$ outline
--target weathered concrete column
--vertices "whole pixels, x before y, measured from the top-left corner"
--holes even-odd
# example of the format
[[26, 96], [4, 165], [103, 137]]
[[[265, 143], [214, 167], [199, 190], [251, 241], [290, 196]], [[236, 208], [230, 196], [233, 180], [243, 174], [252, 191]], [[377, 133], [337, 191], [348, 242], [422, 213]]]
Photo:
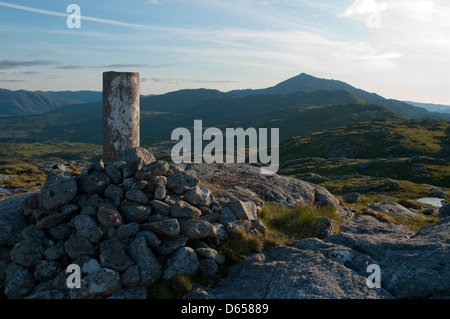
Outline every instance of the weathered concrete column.
[[140, 74], [128, 72], [103, 72], [103, 162], [115, 162], [116, 154], [121, 151], [135, 147], [139, 147], [140, 141]]

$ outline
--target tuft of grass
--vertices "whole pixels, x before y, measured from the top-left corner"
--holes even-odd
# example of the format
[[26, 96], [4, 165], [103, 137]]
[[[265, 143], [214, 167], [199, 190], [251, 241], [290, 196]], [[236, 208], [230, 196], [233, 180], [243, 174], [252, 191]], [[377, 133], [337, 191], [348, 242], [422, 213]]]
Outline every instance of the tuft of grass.
[[31, 188], [35, 186], [45, 184], [46, 174], [38, 169], [34, 165], [26, 164], [18, 164], [16, 165], [6, 165], [0, 166], [0, 174], [12, 175], [12, 178], [4, 181], [3, 184], [7, 186], [18, 188]]
[[[328, 207], [320, 207], [309, 205], [298, 207], [292, 207], [269, 204], [264, 204], [260, 218], [269, 229], [276, 232], [280, 232], [288, 236], [294, 240], [298, 240], [306, 238], [316, 237], [316, 232], [315, 217], [327, 217], [333, 219], [336, 225], [339, 225], [342, 221], [339, 215], [334, 208]], [[337, 226], [335, 231], [338, 231]]]
[[156, 282], [147, 288], [148, 296], [149, 299], [180, 299], [192, 289], [195, 281], [194, 276], [184, 275], [177, 275], [168, 280], [166, 280], [161, 278]]

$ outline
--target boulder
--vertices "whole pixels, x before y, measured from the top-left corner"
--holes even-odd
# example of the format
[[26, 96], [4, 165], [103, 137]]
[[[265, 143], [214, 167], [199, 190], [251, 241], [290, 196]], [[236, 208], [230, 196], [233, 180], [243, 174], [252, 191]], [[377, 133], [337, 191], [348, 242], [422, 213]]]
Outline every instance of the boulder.
[[354, 193], [347, 193], [343, 195], [343, 200], [348, 203], [361, 203], [361, 194], [356, 192], [352, 192]]
[[187, 191], [192, 189], [196, 187], [199, 182], [199, 180], [193, 175], [184, 171], [179, 171], [171, 175], [167, 180], [167, 186], [170, 190], [179, 195], [181, 195]]
[[187, 191], [183, 194], [183, 199], [191, 204], [195, 206], [209, 206], [213, 203], [215, 199], [212, 193], [205, 187], [196, 187], [192, 189]]
[[162, 267], [150, 249], [147, 245], [145, 238], [141, 237], [136, 237], [130, 245], [129, 249], [129, 253], [135, 264], [139, 266], [140, 276], [140, 281], [139, 286], [143, 287], [147, 287], [156, 281], [161, 276], [162, 272]]
[[132, 176], [139, 170], [145, 166], [155, 161], [156, 160], [152, 153], [144, 148], [140, 147], [136, 147], [130, 149], [119, 152], [116, 157], [117, 161], [121, 161], [125, 162], [122, 167], [122, 173], [124, 179]]
[[93, 195], [94, 194], [102, 194], [111, 183], [109, 176], [105, 173], [97, 171], [93, 171], [92, 173], [81, 175], [78, 182], [78, 185], [81, 191], [87, 194]]
[[58, 208], [70, 202], [74, 198], [77, 193], [78, 189], [77, 184], [75, 180], [71, 175], [66, 172], [62, 171], [53, 171], [48, 174], [45, 183], [40, 192], [39, 199], [40, 204], [47, 210], [53, 210]]
[[200, 239], [214, 236], [214, 228], [211, 223], [203, 220], [196, 220], [188, 218], [183, 218], [179, 220], [180, 234], [187, 236], [190, 239]]
[[450, 203], [447, 203], [440, 207], [439, 212], [439, 217], [442, 218], [450, 217]]
[[104, 298], [110, 296], [120, 290], [122, 286], [119, 273], [114, 270], [105, 268], [101, 268], [101, 269], [86, 276], [81, 278], [81, 288], [75, 289], [70, 289], [70, 295], [72, 299], [93, 299], [101, 297]]
[[163, 278], [167, 280], [171, 278], [176, 275], [181, 274], [194, 275], [197, 271], [199, 267], [199, 262], [197, 256], [195, 252], [192, 248], [188, 247], [182, 247], [175, 252], [170, 258], [167, 262], [166, 266], [164, 270]]
[[0, 202], [0, 247], [12, 246], [19, 242], [22, 239], [21, 234], [21, 230], [25, 228], [28, 224], [27, 220], [22, 213], [26, 206], [27, 199], [31, 196], [29, 194], [25, 194], [7, 198]]
[[184, 201], [177, 201], [171, 208], [171, 209], [170, 213], [173, 218], [187, 218], [198, 219], [201, 215], [201, 211], [197, 208], [191, 205]]
[[121, 272], [125, 270], [133, 264], [133, 262], [126, 254], [121, 243], [116, 236], [104, 241], [100, 245], [100, 259], [101, 265], [105, 268], [109, 268]]

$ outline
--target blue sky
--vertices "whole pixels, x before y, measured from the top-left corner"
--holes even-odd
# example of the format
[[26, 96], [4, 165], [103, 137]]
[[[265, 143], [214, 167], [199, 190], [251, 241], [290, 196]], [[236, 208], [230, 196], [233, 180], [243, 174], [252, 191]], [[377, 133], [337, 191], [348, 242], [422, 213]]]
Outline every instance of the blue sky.
[[[341, 80], [368, 91], [377, 93], [389, 98], [446, 104], [450, 104], [450, 87], [448, 79], [450, 66], [450, 0], [324, 0], [133, 0], [127, 1], [43, 0], [37, 1], [23, 0], [19, 1], [0, 1], [0, 87], [16, 90], [102, 90], [102, 72], [110, 70], [140, 72], [142, 81], [141, 90], [142, 94], [159, 94], [186, 88], [210, 88], [224, 91], [249, 88], [264, 88], [304, 72], [318, 77]], [[81, 8], [81, 28], [67, 28], [67, 7], [73, 3]]]

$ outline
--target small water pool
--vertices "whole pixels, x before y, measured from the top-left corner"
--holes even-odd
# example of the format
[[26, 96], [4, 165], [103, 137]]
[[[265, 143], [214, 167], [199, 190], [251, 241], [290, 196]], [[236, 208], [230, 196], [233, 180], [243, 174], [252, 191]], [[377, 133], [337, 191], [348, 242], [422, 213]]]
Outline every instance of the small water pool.
[[417, 201], [423, 204], [426, 204], [437, 207], [442, 207], [443, 203], [445, 200], [441, 198], [433, 197], [425, 197], [423, 198], [417, 199]]

